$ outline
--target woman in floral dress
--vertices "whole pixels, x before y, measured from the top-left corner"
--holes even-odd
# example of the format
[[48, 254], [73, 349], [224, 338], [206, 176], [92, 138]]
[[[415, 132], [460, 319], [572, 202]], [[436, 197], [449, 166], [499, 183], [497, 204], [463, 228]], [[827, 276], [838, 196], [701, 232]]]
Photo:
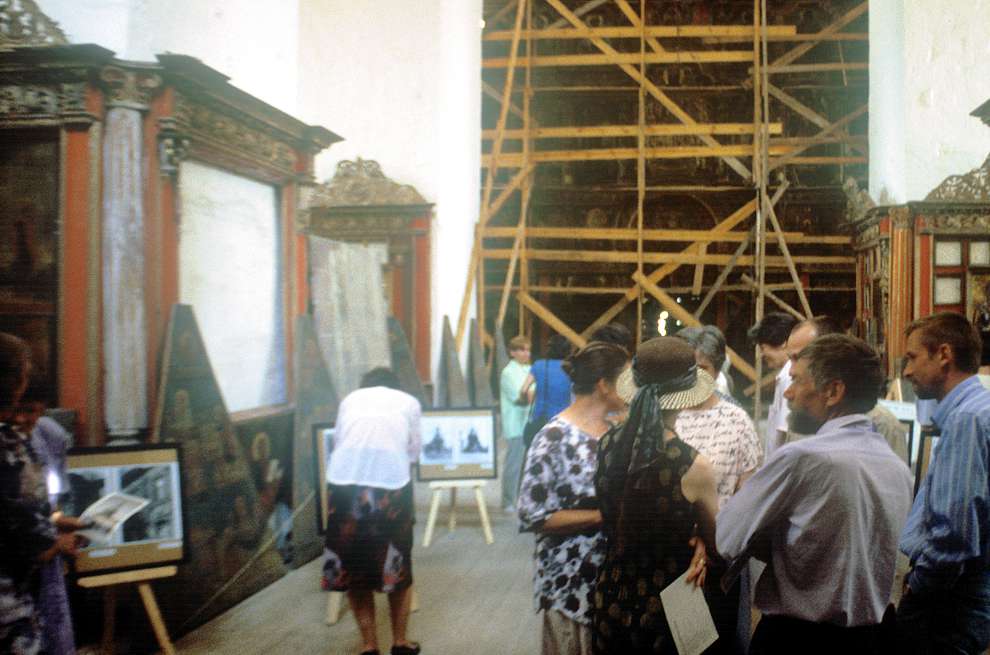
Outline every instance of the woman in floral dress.
[[523, 530], [536, 533], [534, 590], [536, 609], [543, 612], [542, 655], [589, 655], [591, 651], [591, 616], [593, 583], [604, 554], [601, 520], [594, 489], [598, 439], [611, 427], [605, 418], [611, 413], [622, 409], [625, 403], [616, 392], [616, 380], [628, 363], [628, 353], [620, 345], [592, 342], [563, 362], [563, 368], [572, 382], [574, 402], [547, 424], [536, 436], [527, 454], [517, 507]]

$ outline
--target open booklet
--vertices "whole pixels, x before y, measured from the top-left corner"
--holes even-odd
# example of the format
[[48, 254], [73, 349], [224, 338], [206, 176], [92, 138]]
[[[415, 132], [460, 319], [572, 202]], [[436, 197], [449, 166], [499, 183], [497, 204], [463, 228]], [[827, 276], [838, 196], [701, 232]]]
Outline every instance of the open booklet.
[[150, 500], [119, 492], [113, 492], [101, 498], [89, 506], [79, 517], [87, 526], [76, 533], [86, 538], [94, 545], [109, 544], [114, 532], [129, 518], [149, 504]]

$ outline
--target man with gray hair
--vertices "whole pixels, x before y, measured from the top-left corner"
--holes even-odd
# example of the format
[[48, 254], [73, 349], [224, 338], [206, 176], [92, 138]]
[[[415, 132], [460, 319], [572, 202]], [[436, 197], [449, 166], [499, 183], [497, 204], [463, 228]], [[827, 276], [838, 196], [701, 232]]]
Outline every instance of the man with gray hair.
[[911, 504], [912, 478], [906, 465], [893, 453], [866, 415], [874, 407], [883, 377], [878, 355], [865, 343], [851, 336], [834, 334], [818, 338], [796, 355], [791, 368], [792, 383], [785, 394], [790, 408], [789, 422], [794, 431], [814, 435], [780, 447], [721, 510], [717, 518], [717, 549], [737, 569], [751, 556], [769, 563], [756, 587], [755, 604], [764, 614], [753, 637], [750, 654], [851, 652], [860, 654], [885, 652], [890, 638], [880, 627], [893, 584], [898, 538]]

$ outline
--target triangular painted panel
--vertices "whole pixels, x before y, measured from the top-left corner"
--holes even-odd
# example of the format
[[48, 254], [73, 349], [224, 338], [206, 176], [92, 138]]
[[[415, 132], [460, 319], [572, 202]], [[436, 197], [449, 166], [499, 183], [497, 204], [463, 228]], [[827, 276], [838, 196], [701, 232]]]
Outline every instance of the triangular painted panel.
[[186, 521], [184, 527], [189, 549], [189, 560], [180, 566], [176, 577], [159, 580], [155, 584], [161, 609], [173, 634], [180, 634], [202, 623], [258, 591], [283, 575], [286, 571], [267, 526], [267, 516], [252, 479], [247, 459], [227, 411], [191, 306], [175, 304], [167, 333], [162, 362], [162, 373], [153, 440], [181, 444], [183, 496]]
[[473, 405], [477, 407], [491, 407], [495, 405], [495, 400], [492, 394], [492, 388], [490, 380], [490, 371], [484, 362], [484, 352], [481, 342], [480, 330], [476, 320], [472, 318], [471, 323], [468, 359], [469, 383]]
[[294, 363], [296, 400], [294, 452], [293, 503], [295, 510], [293, 525], [294, 566], [298, 567], [322, 553], [322, 542], [318, 529], [318, 514], [320, 510], [318, 470], [314, 448], [313, 425], [323, 423], [329, 423], [335, 420], [339, 399], [334, 385], [324, 361], [317, 339], [313, 316], [303, 315], [297, 317], [295, 329], [295, 359]]
[[471, 403], [466, 382], [460, 365], [455, 342], [448, 317], [444, 316], [437, 398], [437, 407], [442, 408], [463, 408], [470, 407]]
[[426, 391], [415, 365], [408, 340], [400, 323], [394, 316], [389, 316], [388, 321], [388, 328], [391, 356], [391, 367], [398, 377], [403, 391], [417, 398], [425, 409], [432, 404], [427, 397]]

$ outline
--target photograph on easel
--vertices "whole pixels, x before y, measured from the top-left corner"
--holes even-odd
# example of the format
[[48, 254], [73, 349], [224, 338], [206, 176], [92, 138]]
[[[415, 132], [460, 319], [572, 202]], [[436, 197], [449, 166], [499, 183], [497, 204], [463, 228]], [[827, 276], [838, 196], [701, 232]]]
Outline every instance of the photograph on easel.
[[65, 512], [88, 522], [90, 527], [79, 532], [90, 541], [76, 560], [76, 572], [84, 574], [171, 564], [183, 561], [185, 556], [185, 533], [183, 517], [179, 447], [174, 445], [104, 448], [78, 448], [70, 451], [68, 457], [68, 488], [60, 491]]
[[497, 477], [496, 465], [497, 461], [493, 409], [448, 409], [423, 411], [421, 422], [421, 452], [417, 467], [419, 481], [448, 480], [492, 479]]

